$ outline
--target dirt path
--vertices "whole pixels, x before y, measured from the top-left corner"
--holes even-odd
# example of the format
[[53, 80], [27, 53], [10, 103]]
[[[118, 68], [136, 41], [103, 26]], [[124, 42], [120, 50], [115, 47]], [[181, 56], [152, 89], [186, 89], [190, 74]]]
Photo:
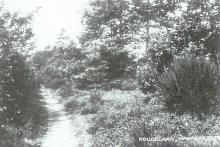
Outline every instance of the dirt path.
[[89, 137], [85, 135], [85, 129], [87, 124], [81, 115], [74, 115], [70, 117], [71, 116], [67, 114], [64, 109], [64, 105], [62, 104], [58, 101], [58, 97], [53, 94], [51, 90], [42, 87], [41, 92], [42, 96], [44, 97], [45, 105], [48, 109], [50, 115], [49, 122], [49, 126], [47, 134], [42, 138], [42, 147], [86, 147], [90, 145], [88, 143], [87, 145], [88, 139]]

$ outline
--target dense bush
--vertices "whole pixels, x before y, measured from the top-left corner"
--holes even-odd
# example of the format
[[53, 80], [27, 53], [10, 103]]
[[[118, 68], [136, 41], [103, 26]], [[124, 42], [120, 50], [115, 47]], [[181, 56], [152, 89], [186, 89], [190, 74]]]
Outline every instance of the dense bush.
[[168, 110], [182, 114], [185, 112], [188, 112], [194, 115], [195, 114], [201, 117], [204, 115], [209, 114], [215, 112], [216, 107], [218, 104], [218, 99], [219, 95], [218, 90], [219, 87], [217, 82], [217, 78], [215, 66], [208, 60], [202, 57], [198, 58], [191, 56], [187, 56], [175, 60], [172, 70], [168, 70], [163, 73], [159, 78], [158, 86], [161, 93], [164, 97], [165, 106]]
[[[100, 57], [102, 61], [104, 61], [106, 68], [104, 71], [106, 74], [105, 78], [108, 80], [112, 80], [116, 78], [123, 78], [125, 76], [126, 70], [132, 63], [133, 65], [133, 58], [129, 57], [129, 52], [123, 51], [114, 51], [114, 49], [101, 49], [100, 52]], [[133, 70], [135, 71], [135, 67]], [[134, 71], [130, 71], [131, 73]]]
[[73, 81], [76, 88], [79, 89], [91, 89], [98, 88], [102, 87], [102, 84], [104, 77], [105, 74], [101, 71], [101, 69], [96, 68], [98, 67], [93, 67], [93, 64], [92, 66], [86, 65], [88, 67], [85, 70], [78, 75], [74, 75], [74, 73], [71, 78], [72, 78]]
[[2, 60], [1, 58], [0, 67], [0, 77], [1, 93], [0, 97], [2, 97], [2, 99], [0, 102], [0, 107], [4, 107], [5, 109], [1, 119], [2, 119], [0, 123], [5, 124], [11, 123], [15, 124], [19, 126], [23, 125], [27, 119], [25, 115], [27, 113], [27, 109], [31, 100], [32, 92], [34, 89], [34, 82], [31, 76], [30, 71], [24, 59], [21, 55], [15, 53]]
[[[25, 146], [31, 146], [24, 142], [24, 139], [35, 139], [44, 133], [47, 129], [42, 127], [46, 125], [48, 116], [46, 108], [42, 106], [40, 99], [42, 98], [39, 94], [38, 88], [35, 80], [34, 79], [33, 74], [29, 67], [25, 61], [25, 58], [17, 53], [13, 53], [6, 58], [2, 58], [0, 64], [0, 88], [1, 86], [0, 95], [1, 99], [0, 100], [0, 122], [1, 126], [0, 135], [0, 146], [16, 146], [20, 147]], [[18, 132], [22, 132], [20, 138], [17, 136]]]
[[72, 72], [71, 78], [74, 83], [78, 89], [90, 89], [97, 88], [110, 89], [114, 88], [118, 89], [121, 88], [121, 82], [122, 84], [124, 78], [127, 77], [132, 77], [134, 78], [136, 70], [136, 65], [133, 60], [133, 58], [129, 56], [128, 52], [116, 51], [114, 51], [106, 49], [100, 49], [97, 56], [89, 58], [84, 62], [77, 66], [82, 67], [83, 71], [82, 69], [79, 73], [76, 73]]
[[36, 68], [38, 70], [46, 65], [49, 59], [52, 57], [53, 53], [52, 51], [47, 51], [47, 50], [45, 51], [39, 51], [33, 56], [32, 61], [32, 62]]
[[13, 126], [5, 126], [4, 128], [0, 128], [0, 136], [1, 134], [0, 142], [0, 146], [3, 147], [31, 147], [31, 145], [26, 143], [25, 144], [24, 138], [18, 135], [19, 130], [20, 131], [24, 131], [22, 130], [20, 130]]

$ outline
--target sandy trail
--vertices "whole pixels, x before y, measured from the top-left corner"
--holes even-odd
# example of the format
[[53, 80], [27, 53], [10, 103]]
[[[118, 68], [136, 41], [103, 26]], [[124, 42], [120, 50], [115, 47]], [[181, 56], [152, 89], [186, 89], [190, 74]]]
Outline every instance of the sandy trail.
[[[45, 105], [48, 109], [50, 115], [49, 122], [49, 126], [47, 134], [42, 138], [42, 143], [41, 147], [78, 147], [83, 146], [83, 147], [88, 146], [90, 146], [83, 143], [82, 144], [82, 139], [86, 136], [83, 136], [83, 135], [82, 130], [85, 130], [85, 126], [82, 124], [86, 125], [86, 124], [83, 119], [80, 119], [81, 115], [77, 116], [77, 115], [73, 117], [72, 118], [67, 115], [64, 109], [64, 105], [58, 101], [57, 97], [53, 94], [51, 90], [45, 88], [41, 88], [41, 93], [44, 98]], [[78, 134], [82, 134], [80, 137]]]

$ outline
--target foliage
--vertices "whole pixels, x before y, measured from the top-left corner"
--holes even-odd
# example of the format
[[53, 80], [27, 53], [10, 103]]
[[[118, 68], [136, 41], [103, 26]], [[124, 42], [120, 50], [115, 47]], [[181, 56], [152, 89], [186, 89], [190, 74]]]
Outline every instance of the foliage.
[[[11, 128], [12, 127], [15, 132], [6, 131], [1, 133], [3, 133], [0, 138], [1, 142], [5, 146], [12, 144], [15, 146], [31, 146], [23, 141], [24, 138], [33, 139], [39, 137], [39, 135], [45, 132], [40, 126], [45, 126], [47, 118], [48, 117], [46, 108], [44, 108], [40, 102], [41, 97], [39, 96], [36, 85], [34, 80], [33, 75], [29, 69], [29, 66], [25, 62], [24, 58], [20, 55], [18, 53], [14, 53], [5, 60], [2, 59], [0, 63], [1, 68], [0, 73], [0, 78], [1, 84], [0, 82], [1, 90], [0, 97], [2, 98], [0, 102], [0, 123], [3, 130], [7, 127]], [[18, 129], [22, 130], [23, 135], [26, 135], [21, 138], [16, 139], [18, 131]], [[10, 138], [1, 138], [7, 136]]]
[[13, 126], [4, 126], [6, 127], [2, 129], [2, 128], [0, 129], [1, 131], [0, 145], [3, 147], [15, 147], [13, 146], [20, 147], [31, 147], [31, 144], [26, 143], [23, 139], [25, 138], [19, 136], [18, 133], [19, 131], [23, 131], [24, 130], [20, 130]]
[[60, 96], [65, 97], [73, 96], [78, 92], [74, 91], [73, 87], [72, 89], [72, 85], [69, 83], [70, 84], [65, 83], [67, 84], [60, 86], [59, 91], [60, 92], [58, 92]]
[[128, 77], [132, 76], [132, 73], [134, 76], [135, 70], [135, 64], [132, 68], [132, 58], [128, 57], [128, 54], [125, 52], [117, 53], [119, 52], [112, 52], [111, 50], [105, 51], [103, 50], [100, 54], [99, 56], [87, 60], [87, 62], [84, 67], [85, 68], [83, 72], [82, 72], [78, 75], [72, 75], [72, 79], [77, 83], [77, 88], [81, 89], [92, 88], [108, 88], [106, 87], [114, 88], [111, 83], [115, 80], [120, 79], [122, 79], [127, 76]]
[[106, 72], [106, 77], [104, 77], [108, 80], [112, 80], [116, 78], [121, 78], [125, 76], [125, 71], [126, 69], [132, 61], [132, 58], [129, 58], [129, 56], [128, 52], [117, 52], [113, 50], [106, 49], [102, 49], [100, 52], [100, 57], [103, 62], [104, 60], [105, 65], [103, 66], [106, 66], [106, 70], [103, 72]]
[[138, 80], [138, 84], [140, 88], [142, 91], [143, 92], [147, 94], [148, 93], [152, 93], [156, 92], [156, 86], [158, 78], [157, 77], [158, 74], [154, 66], [149, 66], [151, 65], [150, 63], [146, 64], [146, 62], [142, 63], [138, 68], [137, 76]]
[[165, 68], [170, 68], [172, 63], [173, 63], [173, 55], [175, 55], [173, 52], [173, 48], [171, 48], [169, 41], [169, 36], [164, 32], [159, 33], [161, 34], [152, 34], [148, 44], [147, 47], [146, 54], [139, 60], [138, 65], [138, 69], [137, 76], [139, 84], [141, 89], [144, 93], [149, 93], [147, 92], [153, 93], [156, 91], [156, 87], [158, 80], [158, 75], [159, 75], [163, 72]]
[[[104, 0], [96, 0], [90, 2], [90, 7], [93, 9], [87, 9], [84, 15], [83, 21], [84, 21], [86, 29], [85, 33], [81, 36], [80, 41], [83, 48], [85, 50], [88, 52], [88, 57], [94, 56], [97, 57], [100, 62], [97, 66], [93, 66], [94, 72], [98, 74], [101, 78], [100, 81], [107, 83], [115, 79], [128, 77], [130, 78], [134, 78], [136, 73], [136, 64], [134, 60], [135, 58], [131, 52], [134, 49], [126, 46], [136, 39], [132, 34], [137, 33], [139, 26], [139, 18], [137, 12], [133, 9], [134, 1], [121, 0], [123, 1], [113, 0], [108, 1]], [[102, 85], [100, 82], [96, 84]], [[128, 50], [128, 48], [132, 50]]]
[[[0, 130], [0, 146], [7, 147], [11, 146], [14, 147], [14, 146], [19, 147], [35, 147], [39, 146], [39, 142], [35, 141], [37, 138], [41, 137], [41, 135], [45, 134], [47, 130], [46, 126], [47, 124], [48, 114], [46, 109], [39, 100], [41, 97], [36, 92], [31, 99], [32, 99], [31, 103], [29, 105], [28, 109], [26, 113], [26, 116], [28, 120], [25, 124], [26, 125], [18, 127], [17, 124], [5, 124], [1, 125]], [[29, 142], [26, 141], [28, 140]]]
[[191, 43], [194, 43], [196, 46], [192, 52], [198, 56], [204, 55], [202, 56], [208, 55], [211, 59], [213, 62], [217, 62], [217, 42], [219, 34], [219, 28], [218, 24], [219, 20], [218, 13], [218, 4], [214, 1], [207, 1], [203, 0], [199, 1], [194, 0], [190, 0], [187, 4], [187, 10], [184, 12], [181, 20], [177, 22], [176, 29], [177, 30], [173, 32], [173, 34], [171, 38], [171, 44], [176, 48], [177, 52], [182, 52], [184, 48], [188, 48]]
[[26, 121], [24, 117], [25, 117], [25, 113], [29, 104], [31, 93], [31, 92], [34, 88], [33, 85], [33, 81], [31, 78], [29, 70], [23, 58], [18, 54], [13, 54], [6, 59], [1, 61], [0, 65], [1, 69], [0, 73], [1, 89], [2, 87], [1, 97], [3, 97], [3, 101], [2, 99], [1, 104], [2, 107], [6, 107], [5, 110], [3, 118], [4, 121], [0, 123], [8, 123], [13, 122], [17, 124], [22, 124]]
[[[31, 132], [32, 135], [24, 137], [32, 138], [39, 136], [41, 130], [40, 127], [43, 123], [45, 126], [45, 122], [47, 114], [45, 108], [41, 107], [40, 101], [40, 97], [37, 93], [37, 85], [34, 79], [34, 75], [32, 69], [29, 65], [26, 59], [28, 54], [33, 47], [31, 39], [33, 35], [31, 27], [30, 28], [31, 15], [27, 16], [20, 16], [16, 13], [11, 13], [4, 10], [2, 3], [1, 2], [0, 13], [0, 44], [1, 48], [0, 53], [0, 127], [1, 125], [0, 132], [0, 146], [31, 146], [24, 142], [24, 138], [18, 139], [16, 136], [19, 130], [24, 130], [27, 132]], [[26, 128], [27, 124], [30, 124], [34, 126], [32, 132], [31, 130], [27, 131]], [[41, 120], [41, 123], [37, 122]]]
[[[43, 68], [38, 68], [38, 63], [35, 63], [36, 67], [38, 71], [36, 75], [38, 80], [43, 83], [50, 87], [55, 87], [55, 89], [59, 88], [63, 83], [69, 84], [78, 89], [87, 89], [107, 87], [111, 87], [110, 83], [117, 79], [121, 78], [123, 80], [124, 77], [131, 78], [135, 78], [136, 67], [136, 63], [134, 62], [134, 58], [129, 56], [128, 52], [123, 51], [121, 52], [111, 50], [104, 48], [100, 49], [97, 56], [92, 56], [92, 54], [85, 53], [82, 48], [77, 48], [74, 44], [70, 42], [66, 44], [61, 40], [58, 45], [54, 46], [52, 51], [48, 51], [48, 54], [53, 54], [52, 56], [46, 59], [42, 59], [43, 63], [45, 60], [44, 66], [40, 66]], [[42, 54], [40, 52], [35, 55], [33, 62], [38, 62], [39, 59], [38, 54]], [[41, 58], [46, 58], [46, 56], [41, 56]], [[58, 81], [63, 81], [60, 85]], [[61, 46], [60, 44], [63, 43]]]
[[130, 12], [131, 5], [130, 7], [128, 0], [117, 1], [119, 0], [112, 0], [108, 1], [104, 0], [94, 0], [96, 1], [91, 1], [90, 6], [96, 11], [92, 11], [89, 9], [85, 12], [84, 17], [84, 21], [86, 24], [86, 33], [81, 37], [81, 41], [83, 44], [87, 44], [88, 42], [92, 40], [102, 38], [109, 39], [111, 40], [106, 40], [106, 44], [113, 46], [121, 47], [125, 45], [129, 41], [131, 36], [127, 35], [130, 32], [135, 31], [135, 25], [131, 30], [131, 24], [135, 24], [135, 20], [136, 20], [135, 16], [135, 12], [133, 17], [128, 14], [133, 14], [128, 12]]
[[50, 51], [39, 51], [36, 53], [35, 54], [32, 58], [32, 62], [37, 69], [38, 70], [42, 67], [46, 66], [48, 60], [52, 57], [53, 53]]
[[1, 56], [3, 56], [3, 57], [8, 55], [12, 52], [16, 51], [23, 54], [27, 54], [32, 48], [31, 39], [33, 36], [32, 29], [30, 25], [30, 24], [32, 17], [31, 15], [27, 16], [19, 16], [18, 13], [11, 13], [6, 11], [2, 2], [0, 4], [0, 25], [1, 30], [0, 35], [1, 37], [0, 41], [1, 51]]
[[169, 111], [176, 112], [181, 114], [185, 112], [188, 112], [194, 115], [195, 114], [201, 117], [207, 114], [214, 113], [218, 104], [218, 94], [219, 96], [218, 89], [219, 87], [217, 81], [216, 69], [214, 65], [210, 61], [205, 59], [201, 57], [197, 58], [193, 56], [185, 56], [184, 58], [176, 59], [173, 66], [172, 70], [165, 71], [159, 78], [158, 86], [162, 95], [164, 96], [165, 105]]
[[122, 91], [123, 90], [132, 91], [138, 88], [138, 84], [137, 80], [131, 79], [128, 79], [124, 80], [121, 86]]
[[88, 89], [97, 88], [101, 86], [101, 84], [104, 80], [105, 74], [103, 71], [104, 67], [105, 68], [102, 62], [99, 57], [96, 57], [89, 59], [84, 62], [85, 63], [78, 62], [77, 64], [78, 68], [82, 69], [77, 73], [72, 75], [71, 78], [74, 83], [75, 83], [75, 87], [79, 89]]
[[29, 69], [26, 63], [24, 56], [20, 55], [20, 53], [25, 53], [29, 51], [31, 46], [30, 42], [32, 35], [32, 29], [30, 28], [30, 24], [31, 16], [26, 16], [22, 17], [15, 13], [9, 13], [3, 9], [3, 4], [1, 4], [0, 11], [0, 19], [1, 23], [0, 27], [1, 31], [0, 36], [0, 43], [1, 47], [0, 54], [0, 83], [1, 91], [0, 95], [1, 99], [0, 102], [0, 106], [5, 108], [4, 111], [5, 111], [2, 115], [0, 123], [6, 123], [14, 122], [19, 125], [23, 124], [26, 120], [24, 118], [26, 109], [28, 105], [30, 96], [31, 90], [35, 88], [35, 86], [33, 82], [33, 78]]
[[[80, 38], [80, 47], [78, 47], [65, 36], [61, 35], [58, 41], [51, 49], [49, 59], [45, 56], [36, 55], [37, 68], [39, 71], [38, 76], [41, 82], [55, 89], [60, 88], [60, 94], [64, 97], [74, 96], [71, 100], [66, 103], [66, 107], [71, 113], [80, 110], [81, 114], [94, 114], [93, 126], [88, 130], [93, 136], [94, 146], [181, 146], [188, 143], [179, 141], [178, 138], [206, 135], [219, 135], [219, 128], [218, 117], [209, 115], [215, 114], [219, 96], [217, 82], [217, 54], [217, 49], [216, 42], [219, 35], [219, 22], [217, 2], [212, 1], [180, 0], [176, 1], [170, 0], [94, 0], [89, 3], [89, 8], [85, 11], [83, 21], [85, 25], [85, 30]], [[76, 97], [83, 98], [75, 93], [73, 89], [103, 89], [107, 90], [114, 89], [132, 90], [136, 88], [136, 77], [141, 90], [147, 95], [143, 100], [135, 91], [131, 91], [127, 96], [121, 94], [128, 91], [121, 91], [113, 95], [111, 91], [106, 92], [104, 96], [97, 93], [91, 93], [89, 101], [80, 103]], [[171, 137], [174, 141], [170, 141], [159, 143], [140, 142], [139, 137], [158, 137], [162, 138]], [[136, 53], [141, 50], [145, 50], [145, 54], [142, 59]], [[162, 95], [158, 95], [157, 86]], [[105, 99], [109, 93], [110, 100]]]
[[56, 90], [60, 87], [65, 84], [65, 81], [63, 79], [55, 78], [51, 80], [50, 80], [47, 85], [48, 87], [53, 89]]
[[85, 115], [88, 114], [93, 114], [97, 113], [101, 106], [102, 105], [105, 103], [103, 102], [101, 93], [97, 91], [93, 91], [92, 93], [91, 91], [90, 97], [88, 101], [85, 106], [84, 105], [81, 111], [81, 114]]
[[[199, 1], [193, 0], [187, 1], [180, 1], [176, 2], [168, 1], [157, 1], [151, 2], [149, 7], [143, 5], [139, 8], [152, 8], [148, 12], [153, 12], [154, 17], [150, 18], [150, 22], [148, 22], [150, 26], [150, 31], [153, 26], [152, 32], [154, 32], [155, 29], [155, 33], [149, 33], [146, 44], [146, 54], [144, 57], [142, 65], [139, 64], [140, 69], [138, 77], [139, 77], [139, 84], [144, 93], [152, 92], [156, 92], [156, 84], [158, 79], [157, 77], [163, 72], [165, 68], [170, 68], [174, 60], [175, 56], [182, 56], [186, 53], [186, 49], [190, 48], [192, 54], [194, 54], [197, 56], [205, 56], [209, 58], [213, 62], [218, 63], [217, 48], [217, 41], [219, 34], [219, 27], [218, 23], [219, 19], [218, 14], [218, 5], [216, 1], [207, 1], [203, 0]], [[151, 25], [151, 21], [153, 24]], [[191, 46], [195, 46], [192, 48]]]
[[[174, 145], [179, 146], [183, 146], [186, 144], [193, 146], [193, 144], [206, 145], [207, 140], [195, 144], [196, 140], [189, 143], [187, 139], [182, 141], [181, 142], [181, 138], [187, 137], [207, 135], [216, 135], [219, 133], [218, 122], [217, 124], [219, 118], [215, 116], [211, 116], [207, 117], [203, 120], [199, 120], [197, 117], [193, 117], [187, 114], [180, 116], [175, 114], [164, 112], [163, 102], [161, 101], [161, 97], [155, 95], [154, 97], [151, 97], [150, 101], [146, 104], [142, 99], [132, 100], [124, 102], [120, 101], [106, 101], [97, 114], [94, 118], [92, 127], [87, 131], [93, 135], [93, 142], [95, 146], [105, 145], [108, 146], [153, 146]], [[139, 140], [140, 138], [159, 139], [167, 139], [167, 141], [161, 142], [155, 142], [143, 141]]]
[[81, 106], [77, 100], [74, 99], [70, 101], [65, 104], [65, 108], [68, 112], [73, 113], [77, 110], [80, 109], [80, 105]]
[[[42, 51], [35, 54], [32, 61], [33, 62], [36, 69], [36, 76], [39, 82], [55, 89], [59, 88], [61, 86], [66, 83], [71, 83], [72, 80], [71, 77], [74, 74], [78, 75], [77, 74], [81, 73], [84, 69], [84, 68], [85, 67], [81, 66], [82, 62], [85, 57], [85, 53], [84, 55], [76, 46], [73, 42], [67, 40], [67, 43], [64, 44], [63, 40], [58, 40], [59, 42], [53, 46], [51, 47], [47, 47], [51, 50], [49, 51]], [[45, 53], [47, 54], [43, 55], [41, 55]]]

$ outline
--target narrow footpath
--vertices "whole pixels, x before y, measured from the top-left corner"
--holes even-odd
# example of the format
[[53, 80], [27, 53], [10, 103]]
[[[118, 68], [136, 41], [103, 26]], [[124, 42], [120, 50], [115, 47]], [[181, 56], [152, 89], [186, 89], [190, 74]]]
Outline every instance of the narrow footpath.
[[[50, 89], [42, 88], [41, 93], [44, 98], [45, 105], [48, 109], [50, 118], [49, 119], [49, 126], [47, 134], [42, 138], [42, 143], [41, 147], [80, 147], [85, 146], [79, 142], [81, 142], [80, 138], [76, 135], [78, 132], [78, 126], [74, 125], [79, 123], [84, 120], [75, 119], [71, 118], [69, 114], [68, 116], [66, 111], [65, 113], [64, 105], [58, 101], [58, 96], [57, 98]], [[78, 121], [79, 122], [74, 122], [74, 120]]]

